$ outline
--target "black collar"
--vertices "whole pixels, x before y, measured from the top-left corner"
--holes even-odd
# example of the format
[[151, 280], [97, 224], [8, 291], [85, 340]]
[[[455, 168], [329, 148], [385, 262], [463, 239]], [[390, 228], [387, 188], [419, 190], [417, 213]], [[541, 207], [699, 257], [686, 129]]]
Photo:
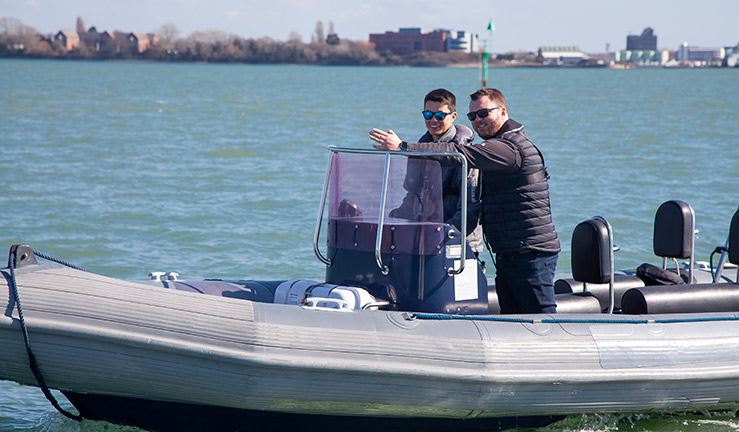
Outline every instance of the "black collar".
[[492, 138], [498, 138], [505, 134], [523, 129], [523, 125], [519, 123], [514, 120], [509, 118], [493, 136]]

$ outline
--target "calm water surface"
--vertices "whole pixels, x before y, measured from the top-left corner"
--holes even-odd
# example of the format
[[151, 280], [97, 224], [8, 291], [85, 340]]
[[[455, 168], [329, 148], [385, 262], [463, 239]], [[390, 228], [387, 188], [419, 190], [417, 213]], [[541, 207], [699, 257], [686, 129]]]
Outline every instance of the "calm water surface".
[[[478, 88], [479, 72], [473, 69], [316, 67], [28, 61], [0, 60], [0, 206], [6, 214], [0, 229], [0, 249], [20, 242], [94, 272], [127, 279], [144, 279], [150, 271], [177, 271], [185, 278], [225, 277], [251, 279], [323, 278], [323, 268], [312, 252], [312, 238], [327, 158], [326, 145], [370, 147], [367, 133], [372, 127], [391, 128], [409, 142], [423, 134], [422, 99], [428, 90], [444, 86], [458, 95], [458, 112], [466, 113], [468, 95]], [[563, 247], [558, 269], [568, 272], [570, 234], [578, 222], [597, 214], [609, 219], [621, 250], [616, 256], [617, 268], [635, 267], [643, 262], [661, 263], [653, 256], [651, 239], [654, 211], [665, 200], [680, 199], [694, 206], [697, 222], [696, 259], [707, 260], [711, 251], [726, 240], [730, 218], [739, 204], [739, 136], [739, 70], [493, 69], [490, 82], [505, 93], [511, 117], [526, 125], [528, 134], [543, 152], [551, 175], [552, 209]], [[38, 390], [0, 381], [0, 431], [123, 431], [132, 429], [94, 422], [74, 423], [55, 413]], [[733, 413], [660, 416], [572, 416], [545, 431], [738, 431]], [[457, 121], [470, 126], [463, 115]]]

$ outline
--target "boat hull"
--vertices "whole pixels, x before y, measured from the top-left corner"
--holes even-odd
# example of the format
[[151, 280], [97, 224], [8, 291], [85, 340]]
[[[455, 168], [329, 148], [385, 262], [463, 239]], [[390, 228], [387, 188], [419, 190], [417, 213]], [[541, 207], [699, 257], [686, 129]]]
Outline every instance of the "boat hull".
[[241, 430], [349, 430], [361, 432], [424, 430], [482, 431], [491, 432], [515, 428], [538, 428], [560, 420], [565, 416], [539, 416], [457, 419], [425, 417], [366, 417], [284, 413], [280, 412], [244, 410], [203, 405], [187, 404], [65, 392], [67, 398], [84, 417], [88, 419], [135, 426], [143, 429], [160, 432], [171, 431], [185, 432], [192, 431], [230, 432]]
[[[109, 398], [159, 406], [208, 406], [268, 416], [306, 415], [324, 418], [447, 419], [451, 421], [538, 416], [556, 416], [574, 413], [734, 409], [739, 407], [739, 320], [736, 313], [693, 314], [656, 316], [550, 315], [479, 317], [426, 316], [400, 312], [324, 310], [204, 295], [114, 279], [68, 268], [33, 265], [16, 270], [17, 284], [33, 351], [48, 386], [65, 392], [85, 415], [126, 423], [125, 414], [119, 419], [96, 413]], [[30, 369], [13, 296], [8, 283], [0, 317], [0, 378], [30, 385], [38, 385]]]

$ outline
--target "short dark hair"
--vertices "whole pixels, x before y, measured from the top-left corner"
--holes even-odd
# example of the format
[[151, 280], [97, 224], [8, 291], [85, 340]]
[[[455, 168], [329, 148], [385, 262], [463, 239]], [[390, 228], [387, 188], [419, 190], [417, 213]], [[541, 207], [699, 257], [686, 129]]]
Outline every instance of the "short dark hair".
[[471, 101], [476, 101], [483, 97], [487, 97], [494, 103], [502, 107], [506, 107], [505, 97], [500, 90], [491, 88], [481, 88], [470, 95]]
[[424, 105], [429, 101], [439, 102], [443, 105], [448, 105], [452, 112], [456, 112], [456, 98], [454, 94], [448, 90], [441, 88], [430, 91], [425, 97], [424, 100]]

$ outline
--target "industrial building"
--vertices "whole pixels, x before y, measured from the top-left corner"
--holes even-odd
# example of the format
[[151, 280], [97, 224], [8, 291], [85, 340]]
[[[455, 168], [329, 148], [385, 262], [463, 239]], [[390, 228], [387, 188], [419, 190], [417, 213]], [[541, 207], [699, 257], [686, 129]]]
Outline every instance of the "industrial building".
[[611, 54], [615, 63], [628, 63], [634, 65], [665, 65], [669, 60], [669, 50], [622, 50]]
[[681, 63], [696, 63], [706, 65], [721, 66], [727, 53], [723, 47], [713, 48], [702, 48], [689, 46], [687, 42], [684, 42], [677, 51], [677, 60]]
[[628, 35], [627, 40], [626, 51], [657, 51], [657, 37], [654, 33], [652, 28], [648, 27], [643, 30], [642, 35]]
[[669, 60], [669, 50], [657, 50], [657, 37], [651, 27], [647, 27], [642, 31], [641, 35], [627, 35], [626, 49], [612, 53], [612, 57], [615, 63], [629, 64], [634, 65], [665, 65]]
[[580, 50], [578, 46], [563, 46], [559, 47], [551, 46], [543, 46], [538, 49], [538, 58], [542, 65], [550, 66], [561, 65], [575, 65], [586, 59], [585, 54]]

